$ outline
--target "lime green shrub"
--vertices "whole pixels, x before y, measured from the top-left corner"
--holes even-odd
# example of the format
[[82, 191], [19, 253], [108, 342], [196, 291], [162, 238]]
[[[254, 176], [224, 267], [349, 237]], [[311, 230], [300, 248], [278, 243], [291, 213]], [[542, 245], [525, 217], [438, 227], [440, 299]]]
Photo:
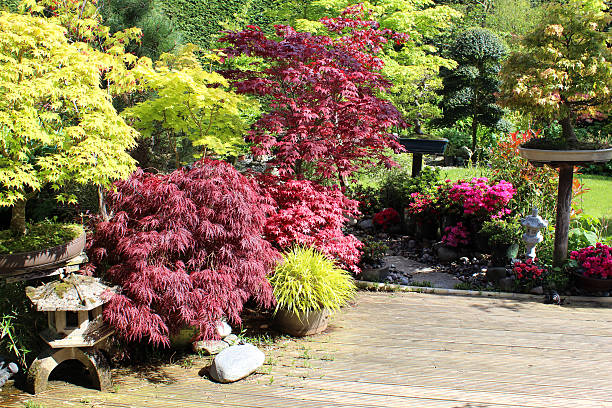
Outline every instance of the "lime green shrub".
[[313, 310], [329, 309], [334, 311], [345, 305], [353, 297], [355, 290], [353, 280], [349, 273], [337, 267], [334, 262], [313, 248], [296, 247], [285, 255], [276, 268], [274, 275], [269, 278], [277, 303], [275, 312], [281, 309], [296, 313]]

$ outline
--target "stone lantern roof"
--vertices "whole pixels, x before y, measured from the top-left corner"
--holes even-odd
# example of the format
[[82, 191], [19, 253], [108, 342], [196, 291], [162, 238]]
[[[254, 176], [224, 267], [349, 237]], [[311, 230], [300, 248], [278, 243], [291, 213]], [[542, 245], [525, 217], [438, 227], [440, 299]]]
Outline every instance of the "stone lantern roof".
[[47, 312], [50, 311], [88, 311], [96, 308], [108, 302], [117, 289], [108, 286], [100, 282], [100, 279], [88, 276], [72, 274], [62, 279], [45, 284], [35, 288], [31, 287], [26, 287], [26, 294], [39, 311]]
[[522, 219], [521, 222], [522, 225], [528, 228], [538, 229], [542, 229], [548, 226], [548, 221], [544, 219], [538, 215], [538, 209], [533, 207], [531, 214]]

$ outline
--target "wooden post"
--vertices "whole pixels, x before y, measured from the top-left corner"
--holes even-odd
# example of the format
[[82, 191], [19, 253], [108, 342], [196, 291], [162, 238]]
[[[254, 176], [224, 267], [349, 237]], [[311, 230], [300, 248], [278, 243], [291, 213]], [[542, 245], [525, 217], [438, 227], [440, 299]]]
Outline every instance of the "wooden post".
[[567, 163], [561, 165], [559, 169], [559, 178], [556, 219], [554, 248], [553, 257], [553, 266], [561, 266], [567, 258], [569, 227], [572, 195], [573, 173], [573, 163]]
[[412, 177], [415, 177], [419, 175], [421, 171], [422, 167], [422, 160], [423, 154], [421, 153], [413, 153], [412, 170]]

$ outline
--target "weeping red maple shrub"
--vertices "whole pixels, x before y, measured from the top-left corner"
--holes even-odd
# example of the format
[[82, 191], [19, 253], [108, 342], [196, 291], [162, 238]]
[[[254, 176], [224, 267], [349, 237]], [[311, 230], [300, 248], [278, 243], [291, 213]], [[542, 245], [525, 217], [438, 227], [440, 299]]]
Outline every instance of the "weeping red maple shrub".
[[358, 202], [347, 198], [338, 188], [326, 187], [311, 181], [302, 179], [297, 180], [264, 173], [257, 175], [257, 180], [263, 190], [273, 202], [276, 208], [274, 212], [268, 216], [264, 229], [265, 237], [279, 249], [283, 251], [297, 245], [313, 247], [337, 261], [339, 265], [355, 273], [359, 273], [358, 264], [360, 260], [362, 243], [352, 235], [345, 235], [341, 228], [348, 220], [346, 216], [357, 218], [360, 214], [358, 210]]
[[127, 341], [138, 341], [145, 339], [156, 345], [169, 345], [169, 335], [185, 326], [195, 326], [199, 328], [201, 339], [216, 339], [215, 323], [224, 315], [232, 323], [239, 324], [243, 304], [250, 298], [266, 308], [274, 304], [273, 292], [266, 278], [280, 254], [262, 237], [267, 213], [273, 209], [261, 194], [257, 185], [223, 161], [204, 159], [192, 167], [179, 169], [168, 175], [150, 174], [138, 171], [130, 179], [116, 183], [116, 190], [109, 194], [109, 203], [115, 214], [110, 221], [97, 224], [89, 252], [95, 266], [114, 284], [120, 285], [121, 293], [114, 296], [104, 310], [104, 319]]

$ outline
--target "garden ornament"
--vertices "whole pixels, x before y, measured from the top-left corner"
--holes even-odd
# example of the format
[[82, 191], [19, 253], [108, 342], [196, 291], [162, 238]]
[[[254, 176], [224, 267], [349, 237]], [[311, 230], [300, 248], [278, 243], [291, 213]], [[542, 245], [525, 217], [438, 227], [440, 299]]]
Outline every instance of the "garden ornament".
[[527, 231], [523, 234], [522, 238], [525, 243], [526, 249], [525, 257], [533, 259], [536, 257], [535, 246], [544, 240], [540, 230], [548, 226], [548, 221], [543, 219], [539, 216], [537, 207], [534, 207], [530, 215], [527, 216], [521, 220], [521, 225], [525, 227]]
[[3, 361], [1, 356], [0, 359], [0, 390], [4, 384], [15, 374], [19, 371], [18, 367], [15, 363], [11, 362]]
[[37, 287], [26, 287], [26, 294], [38, 311], [47, 312], [48, 327], [39, 334], [50, 347], [41, 353], [31, 365], [28, 372], [27, 383], [29, 390], [35, 394], [46, 389], [49, 374], [63, 361], [75, 359], [82, 363], [89, 372], [94, 388], [102, 390], [110, 388], [110, 373], [107, 362], [100, 350], [107, 346], [105, 340], [115, 332], [103, 322], [102, 315], [103, 305], [108, 302], [117, 289], [106, 286], [99, 279], [89, 276], [72, 274], [60, 280], [53, 281]]

